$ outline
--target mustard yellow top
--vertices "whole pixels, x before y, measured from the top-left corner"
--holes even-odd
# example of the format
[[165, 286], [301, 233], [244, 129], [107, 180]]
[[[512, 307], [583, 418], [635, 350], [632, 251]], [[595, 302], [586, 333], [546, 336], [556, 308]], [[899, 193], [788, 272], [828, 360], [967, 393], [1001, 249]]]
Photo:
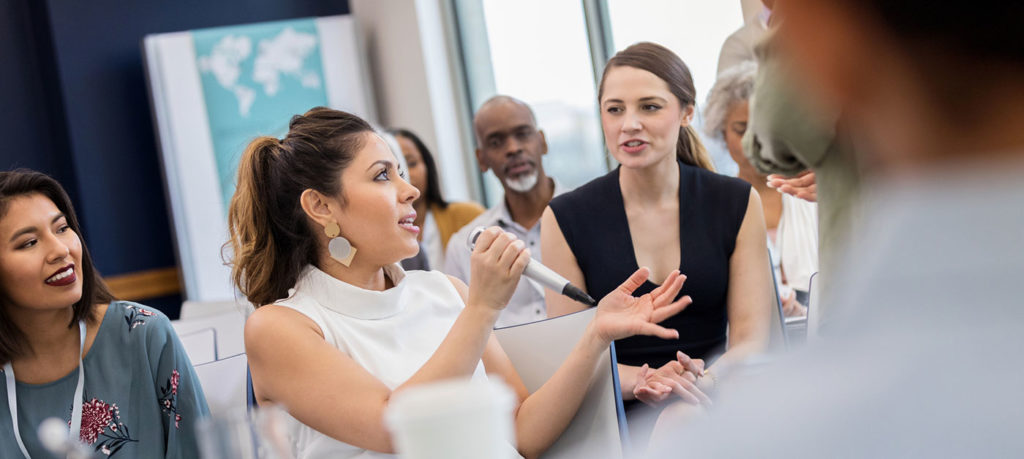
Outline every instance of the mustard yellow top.
[[449, 240], [452, 235], [485, 211], [485, 208], [474, 202], [450, 202], [447, 208], [443, 209], [436, 205], [431, 205], [431, 212], [432, 212], [441, 236], [442, 248], [446, 248]]

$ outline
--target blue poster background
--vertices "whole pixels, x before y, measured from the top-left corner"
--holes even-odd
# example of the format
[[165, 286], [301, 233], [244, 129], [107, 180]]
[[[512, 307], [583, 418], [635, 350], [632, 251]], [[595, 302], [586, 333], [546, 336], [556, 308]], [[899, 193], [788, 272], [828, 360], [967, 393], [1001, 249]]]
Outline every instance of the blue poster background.
[[257, 136], [267, 135], [279, 138], [285, 135], [290, 118], [315, 106], [328, 105], [320, 52], [319, 38], [314, 18], [247, 25], [195, 30], [192, 35], [213, 145], [225, 213], [235, 188], [238, 162], [246, 146]]

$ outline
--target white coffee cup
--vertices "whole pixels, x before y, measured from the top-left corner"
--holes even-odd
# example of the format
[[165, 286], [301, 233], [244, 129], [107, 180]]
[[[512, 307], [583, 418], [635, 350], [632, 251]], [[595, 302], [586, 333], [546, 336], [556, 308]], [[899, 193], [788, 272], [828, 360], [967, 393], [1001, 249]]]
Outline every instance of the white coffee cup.
[[386, 423], [391, 432], [396, 450], [401, 457], [411, 459], [492, 458], [520, 457], [515, 448], [513, 413], [515, 394], [509, 387], [499, 380], [480, 381], [462, 380], [447, 380], [409, 388], [394, 394], [385, 414]]

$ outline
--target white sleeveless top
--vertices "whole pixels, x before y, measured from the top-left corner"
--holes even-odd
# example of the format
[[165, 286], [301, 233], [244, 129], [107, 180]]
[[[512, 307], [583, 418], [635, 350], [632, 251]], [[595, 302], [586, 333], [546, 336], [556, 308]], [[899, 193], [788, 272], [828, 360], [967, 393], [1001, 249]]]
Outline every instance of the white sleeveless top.
[[[372, 291], [353, 286], [337, 279], [312, 266], [303, 271], [289, 297], [273, 303], [294, 309], [312, 319], [322, 330], [325, 341], [342, 351], [392, 390], [402, 384], [424, 365], [440, 345], [464, 307], [461, 297], [445, 274], [435, 271], [404, 271], [398, 264], [385, 267], [385, 273], [396, 286], [384, 291]], [[395, 456], [363, 449], [335, 440], [289, 416], [287, 421], [294, 457], [299, 458], [370, 458]], [[479, 361], [473, 375], [474, 380], [487, 378], [483, 364]]]

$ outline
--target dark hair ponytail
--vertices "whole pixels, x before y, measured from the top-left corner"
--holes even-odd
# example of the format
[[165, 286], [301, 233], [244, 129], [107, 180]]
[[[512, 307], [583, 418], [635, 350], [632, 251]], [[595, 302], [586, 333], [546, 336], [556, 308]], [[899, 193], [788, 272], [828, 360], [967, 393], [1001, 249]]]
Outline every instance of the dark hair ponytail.
[[257, 307], [285, 298], [304, 267], [318, 261], [317, 239], [300, 204], [300, 195], [309, 188], [327, 195], [340, 195], [342, 190], [340, 179], [341, 171], [349, 165], [365, 140], [363, 134], [373, 132], [373, 128], [365, 121], [354, 115], [340, 111], [319, 107], [292, 118], [287, 135], [281, 140], [270, 137], [260, 137], [251, 142], [244, 152], [239, 164], [237, 186], [229, 207], [228, 217], [230, 256], [233, 282], [252, 304]]

